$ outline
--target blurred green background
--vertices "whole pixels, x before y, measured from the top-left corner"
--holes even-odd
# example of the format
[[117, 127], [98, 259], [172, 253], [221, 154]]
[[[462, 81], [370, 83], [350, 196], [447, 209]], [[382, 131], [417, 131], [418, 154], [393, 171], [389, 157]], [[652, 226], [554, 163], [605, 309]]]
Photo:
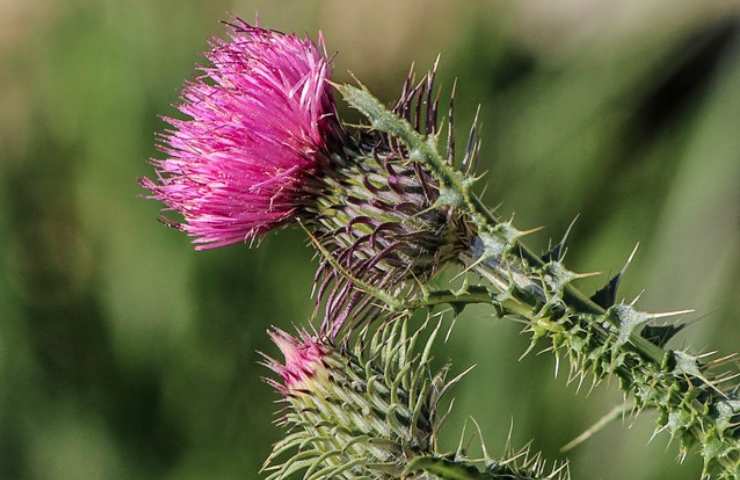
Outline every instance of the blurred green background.
[[[517, 215], [519, 225], [549, 227], [532, 242], [538, 249], [559, 236], [578, 212], [568, 263], [579, 271], [616, 272], [637, 240], [642, 247], [621, 292], [630, 298], [646, 288], [641, 305], [647, 309], [697, 308], [697, 321], [676, 340], [676, 345], [727, 352], [740, 349], [740, 26], [736, 2], [676, 0], [469, 1], [180, 1], [4, 0], [0, 4], [0, 416], [0, 479], [258, 479], [259, 465], [280, 433], [271, 425], [276, 394], [262, 382], [256, 349], [276, 353], [264, 335], [267, 326], [301, 324], [310, 312], [309, 290], [314, 265], [301, 233], [291, 229], [269, 237], [258, 250], [236, 247], [195, 254], [184, 236], [157, 223], [158, 205], [141, 199], [136, 177], [152, 173], [145, 160], [155, 154], [153, 132], [164, 127], [157, 114], [172, 114], [180, 86], [191, 75], [209, 36], [223, 33], [219, 21], [232, 13], [280, 30], [312, 34], [322, 28], [335, 58], [335, 80], [346, 80], [350, 69], [382, 99], [392, 100], [411, 61], [424, 68], [442, 51], [441, 76], [447, 87], [459, 76], [459, 134], [463, 136], [478, 102], [483, 103], [483, 169], [489, 170], [487, 201]], [[599, 388], [589, 397], [553, 377], [553, 361], [546, 355], [515, 361], [527, 345], [515, 323], [493, 319], [485, 309], [466, 311], [448, 343], [438, 345], [437, 359], [454, 359], [459, 371], [473, 362], [478, 365], [456, 391], [456, 408], [444, 436], [451, 446], [468, 414], [480, 421], [492, 453], [500, 452], [513, 418], [515, 445], [531, 440], [549, 456], [622, 399], [614, 385]], [[676, 448], [663, 435], [648, 443], [654, 419], [649, 414], [624, 424], [616, 423], [570, 454], [574, 479], [698, 479], [700, 465], [693, 456], [681, 467], [675, 465]]]

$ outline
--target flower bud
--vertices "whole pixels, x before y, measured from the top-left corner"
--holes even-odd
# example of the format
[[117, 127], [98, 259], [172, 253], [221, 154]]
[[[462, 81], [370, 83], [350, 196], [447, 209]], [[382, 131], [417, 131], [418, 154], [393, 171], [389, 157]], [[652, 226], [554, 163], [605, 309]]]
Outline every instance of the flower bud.
[[285, 404], [277, 422], [287, 429], [287, 436], [276, 444], [263, 469], [271, 472], [267, 480], [281, 480], [301, 471], [304, 479], [352, 479], [356, 478], [426, 480], [462, 479], [563, 480], [568, 478], [567, 463], [548, 464], [540, 454], [531, 452], [529, 446], [516, 450], [509, 445], [504, 459], [490, 458], [481, 437], [482, 458], [470, 460], [462, 446], [466, 435], [464, 429], [456, 452], [439, 452], [437, 436], [446, 416], [438, 416], [440, 400], [465, 373], [447, 381], [447, 366], [436, 373], [430, 369], [430, 351], [441, 324], [430, 333], [420, 353], [414, 349], [427, 329], [423, 326], [409, 337], [406, 322], [396, 319], [379, 325], [372, 339], [367, 328], [359, 331], [354, 345], [337, 345], [325, 337], [319, 338], [303, 333], [297, 339], [278, 329], [268, 332], [285, 357], [282, 363], [267, 357], [265, 364], [280, 376], [281, 381], [267, 379], [280, 393]]
[[[456, 260], [461, 252], [468, 249], [474, 235], [471, 224], [456, 206], [442, 198], [440, 185], [423, 163], [414, 160], [411, 152], [394, 137], [376, 130], [367, 131], [356, 128], [347, 131], [344, 156], [335, 157], [336, 168], [322, 180], [325, 186], [314, 205], [308, 209], [314, 213], [310, 229], [323, 248], [331, 253], [332, 259], [325, 258], [316, 275], [316, 300], [325, 302], [325, 314], [322, 332], [335, 337], [341, 329], [361, 325], [379, 311], [373, 304], [371, 296], [357, 286], [357, 280], [401, 298], [408, 298], [416, 293], [419, 282], [425, 282], [449, 262]], [[439, 100], [432, 97], [437, 66], [414, 86], [411, 72], [393, 111], [431, 141], [437, 141], [439, 135], [437, 113]], [[448, 137], [448, 160], [452, 162], [454, 146], [451, 131]]]
[[[414, 356], [412, 349], [419, 336], [418, 332], [410, 337], [405, 336], [406, 326], [398, 322], [380, 328], [368, 343], [360, 340], [352, 349], [304, 334], [297, 339], [278, 329], [271, 330], [270, 335], [285, 357], [283, 363], [268, 358], [266, 365], [281, 376], [281, 382], [268, 380], [282, 395], [287, 406], [279, 422], [291, 432], [284, 440], [276, 444], [265, 468], [272, 471], [271, 479], [284, 478], [296, 471], [307, 470], [305, 478], [370, 478], [397, 478], [412, 458], [432, 452], [440, 422], [437, 417], [438, 402], [445, 390], [446, 369], [434, 375], [430, 373], [428, 352]], [[287, 451], [293, 451], [289, 459], [280, 464], [273, 463]]]

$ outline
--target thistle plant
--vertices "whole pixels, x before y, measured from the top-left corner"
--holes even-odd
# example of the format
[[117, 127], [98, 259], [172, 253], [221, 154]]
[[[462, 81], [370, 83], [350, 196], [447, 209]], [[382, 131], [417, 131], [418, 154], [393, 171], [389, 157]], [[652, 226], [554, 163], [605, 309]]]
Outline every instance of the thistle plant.
[[[473, 172], [480, 145], [477, 121], [473, 125], [461, 159], [456, 155], [453, 86], [446, 122], [440, 121], [440, 96], [434, 85], [437, 66], [418, 80], [411, 71], [396, 102], [389, 109], [362, 85], [338, 85], [330, 81], [330, 64], [322, 36], [318, 43], [236, 21], [229, 24], [230, 40], [214, 40], [200, 76], [185, 86], [179, 110], [190, 119], [166, 119], [172, 128], [160, 136], [160, 148], [167, 158], [153, 160], [156, 178], [141, 180], [142, 186], [181, 218], [163, 220], [191, 236], [198, 250], [260, 240], [267, 232], [289, 224], [302, 225], [319, 258], [313, 294], [322, 321], [318, 334], [294, 337], [275, 329], [270, 335], [286, 357], [284, 362], [266, 361], [283, 381], [272, 381], [287, 405], [279, 421], [290, 433], [277, 445], [266, 466], [273, 480], [301, 471], [309, 478], [543, 478], [539, 460], [517, 464], [514, 460], [472, 462], [460, 451], [442, 454], [437, 445], [439, 399], [452, 382], [445, 383], [447, 369], [431, 373], [431, 340], [417, 357], [413, 352], [421, 331], [407, 335], [407, 321], [415, 312], [448, 303], [457, 314], [469, 303], [488, 303], [497, 317], [512, 317], [523, 323], [534, 347], [542, 340], [557, 359], [565, 355], [570, 365], [569, 381], [597, 383], [608, 376], [616, 376], [624, 393], [633, 399], [635, 413], [648, 408], [660, 412], [656, 432], [666, 431], [680, 442], [682, 458], [694, 447], [704, 459], [703, 477], [737, 478], [740, 470], [740, 389], [735, 356], [696, 355], [669, 347], [669, 342], [683, 324], [657, 323], [689, 311], [645, 313], [633, 302], [617, 301], [617, 289], [625, 269], [591, 296], [578, 291], [573, 282], [592, 274], [576, 273], [564, 265], [565, 238], [542, 256], [531, 252], [521, 240], [537, 230], [520, 230], [510, 221], [502, 221], [474, 194], [481, 179]], [[461, 288], [431, 289], [430, 280], [444, 268], [456, 269], [465, 279]], [[363, 125], [345, 124], [336, 112], [335, 93], [367, 119]]]

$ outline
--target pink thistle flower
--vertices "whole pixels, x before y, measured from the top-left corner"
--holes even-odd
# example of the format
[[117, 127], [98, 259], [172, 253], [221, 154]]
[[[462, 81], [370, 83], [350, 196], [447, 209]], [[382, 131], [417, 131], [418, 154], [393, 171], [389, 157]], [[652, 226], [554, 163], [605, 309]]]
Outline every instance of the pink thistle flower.
[[168, 158], [151, 160], [156, 169], [156, 180], [142, 178], [141, 185], [152, 193], [150, 197], [163, 202], [167, 208], [180, 214], [184, 221], [180, 224], [169, 221], [192, 237], [198, 251], [257, 239], [262, 234], [293, 219], [309, 196], [303, 186], [323, 163], [329, 138], [336, 130], [336, 119], [328, 82], [329, 66], [321, 35], [318, 46], [307, 39], [257, 27], [238, 19], [230, 25], [229, 40], [213, 39], [210, 51], [205, 54], [211, 66], [200, 67], [202, 74], [184, 87], [179, 111], [191, 118], [185, 119], [164, 118], [173, 128], [161, 134], [159, 148]]
[[268, 379], [269, 383], [281, 393], [286, 394], [294, 390], [299, 390], [305, 387], [307, 381], [319, 376], [326, 371], [322, 359], [329, 353], [326, 346], [322, 345], [318, 339], [302, 332], [299, 339], [274, 326], [268, 333], [272, 340], [279, 348], [284, 358], [284, 364], [268, 357], [265, 365], [279, 375], [282, 379], [283, 383]]

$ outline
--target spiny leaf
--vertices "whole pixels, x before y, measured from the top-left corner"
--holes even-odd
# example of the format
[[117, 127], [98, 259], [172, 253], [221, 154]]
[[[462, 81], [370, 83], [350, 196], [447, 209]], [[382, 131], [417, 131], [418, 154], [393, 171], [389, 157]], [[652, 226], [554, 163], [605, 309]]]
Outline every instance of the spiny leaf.
[[616, 296], [622, 273], [620, 272], [609, 280], [610, 281], [590, 297], [593, 302], [605, 309], [614, 305], [616, 301]]
[[641, 332], [641, 336], [657, 346], [662, 348], [679, 332], [685, 328], [687, 324], [683, 323], [674, 325], [670, 324], [664, 325], [646, 325]]
[[639, 247], [639, 242], [633, 249], [627, 260], [619, 273], [610, 279], [608, 283], [591, 296], [591, 300], [603, 308], [607, 309], [615, 304], [617, 292], [621, 279], [634, 258]]

